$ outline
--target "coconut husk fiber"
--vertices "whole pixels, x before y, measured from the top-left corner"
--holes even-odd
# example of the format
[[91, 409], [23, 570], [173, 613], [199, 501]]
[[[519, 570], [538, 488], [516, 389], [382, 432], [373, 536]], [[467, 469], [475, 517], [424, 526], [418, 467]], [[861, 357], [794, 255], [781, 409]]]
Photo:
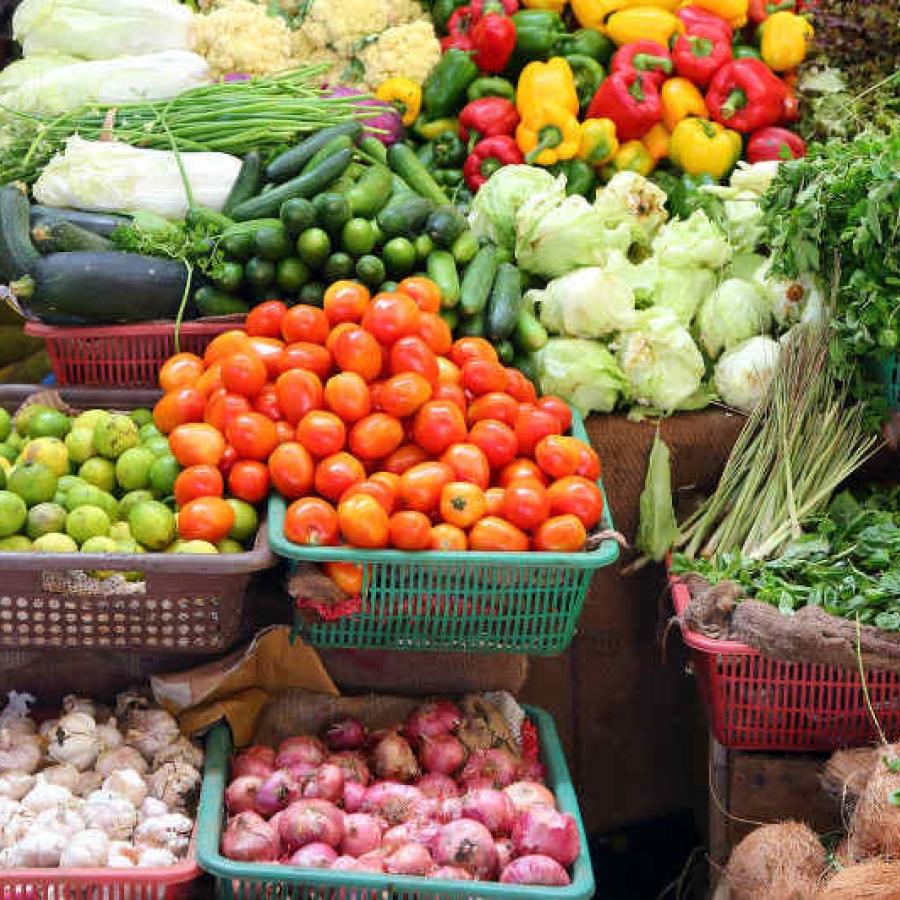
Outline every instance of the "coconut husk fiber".
[[883, 763], [876, 766], [858, 799], [849, 828], [848, 839], [850, 853], [858, 858], [877, 857], [900, 858], [900, 806], [893, 805], [890, 801], [891, 796], [900, 792], [900, 773], [891, 772]]
[[843, 868], [822, 885], [819, 891], [815, 896], [815, 900], [900, 900], [900, 862], [876, 859]]
[[862, 747], [834, 752], [825, 765], [820, 776], [820, 783], [827, 793], [840, 803], [844, 812], [849, 815], [853, 810], [859, 797], [877, 766], [884, 758], [900, 758], [900, 744], [878, 747]]

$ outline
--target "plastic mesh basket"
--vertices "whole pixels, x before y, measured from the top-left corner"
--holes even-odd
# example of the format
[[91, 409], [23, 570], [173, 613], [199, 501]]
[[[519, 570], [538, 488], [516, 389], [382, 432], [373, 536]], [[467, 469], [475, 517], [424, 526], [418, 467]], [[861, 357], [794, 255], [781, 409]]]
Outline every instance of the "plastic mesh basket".
[[[715, 740], [728, 749], [786, 751], [824, 751], [873, 743], [879, 736], [866, 704], [860, 676], [856, 671], [821, 664], [784, 662], [767, 657], [741, 642], [712, 640], [682, 626], [683, 639], [690, 649], [691, 665]], [[866, 682], [874, 711], [889, 741], [900, 739], [900, 672], [872, 671], [866, 673]], [[687, 586], [673, 578], [671, 582], [675, 611], [680, 617], [691, 600]]]
[[882, 385], [884, 397], [890, 408], [900, 407], [900, 355], [895, 353], [890, 355], [887, 359], [876, 361], [872, 363], [873, 368]]
[[224, 818], [224, 793], [228, 780], [228, 760], [232, 747], [230, 730], [221, 725], [212, 732], [207, 742], [204, 778], [197, 824], [197, 856], [201, 867], [217, 878], [217, 896], [226, 900], [344, 900], [459, 900], [587, 900], [594, 895], [594, 879], [582, 820], [560, 742], [551, 716], [543, 710], [525, 706], [525, 710], [538, 730], [542, 759], [547, 771], [547, 783], [556, 795], [559, 809], [574, 816], [578, 825], [582, 849], [572, 869], [572, 884], [563, 888], [535, 887], [483, 882], [450, 881], [407, 876], [396, 876], [324, 870], [300, 870], [282, 865], [242, 863], [226, 859], [219, 851]]

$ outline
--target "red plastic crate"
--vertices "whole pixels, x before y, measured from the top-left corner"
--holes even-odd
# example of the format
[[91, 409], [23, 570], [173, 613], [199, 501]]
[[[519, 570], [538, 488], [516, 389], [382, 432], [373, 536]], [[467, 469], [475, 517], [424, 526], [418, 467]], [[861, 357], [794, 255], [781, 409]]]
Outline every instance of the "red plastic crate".
[[[692, 668], [714, 738], [728, 749], [786, 751], [825, 751], [868, 744], [878, 740], [879, 734], [869, 713], [858, 671], [820, 664], [784, 662], [767, 657], [743, 643], [710, 639], [682, 626], [682, 636], [690, 651]], [[872, 706], [889, 741], [900, 739], [900, 672], [867, 671], [866, 681]], [[673, 576], [670, 583], [675, 612], [681, 617], [691, 599], [687, 587]]]
[[[26, 334], [44, 339], [58, 386], [156, 387], [158, 372], [164, 361], [176, 351], [174, 322], [148, 323], [99, 327], [54, 327], [35, 322], [26, 322]], [[223, 322], [184, 322], [179, 330], [179, 350], [201, 355], [213, 338], [227, 330], [241, 327], [242, 320]]]

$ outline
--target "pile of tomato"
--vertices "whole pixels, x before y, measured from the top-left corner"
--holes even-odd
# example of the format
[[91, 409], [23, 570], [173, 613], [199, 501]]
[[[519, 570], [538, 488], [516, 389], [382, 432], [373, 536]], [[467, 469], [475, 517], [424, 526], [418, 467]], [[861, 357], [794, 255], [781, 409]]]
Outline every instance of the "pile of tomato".
[[347, 545], [365, 549], [577, 552], [603, 513], [599, 458], [588, 444], [567, 435], [572, 417], [568, 405], [557, 397], [538, 397], [534, 386], [520, 371], [502, 366], [492, 345], [477, 336], [454, 340], [441, 315], [439, 287], [424, 277], [409, 277], [394, 292], [371, 295], [364, 285], [340, 280], [326, 290], [322, 308], [268, 301], [251, 310], [243, 330], [231, 330], [213, 339], [202, 358], [184, 352], [167, 360], [160, 373], [164, 395], [154, 410], [154, 423], [170, 440], [184, 469], [175, 493], [179, 506], [202, 500], [213, 534], [226, 523], [217, 521], [223, 491], [251, 503], [260, 503], [273, 487], [289, 501], [284, 526], [286, 538], [299, 545]]

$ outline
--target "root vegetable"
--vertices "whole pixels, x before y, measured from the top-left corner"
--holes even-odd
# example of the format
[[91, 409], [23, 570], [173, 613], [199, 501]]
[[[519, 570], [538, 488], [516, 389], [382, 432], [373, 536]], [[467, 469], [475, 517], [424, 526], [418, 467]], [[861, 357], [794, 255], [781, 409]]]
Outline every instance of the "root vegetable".
[[447, 775], [436, 772], [430, 772], [418, 779], [415, 785], [426, 797], [442, 800], [459, 796], [459, 790], [455, 781]]
[[349, 781], [345, 781], [343, 786], [341, 804], [345, 812], [350, 813], [355, 813], [360, 811], [366, 794], [367, 788], [358, 782]]
[[502, 790], [510, 799], [516, 812], [521, 813], [538, 804], [556, 808], [556, 799], [552, 792], [543, 785], [532, 781], [517, 781]]
[[481, 823], [495, 836], [504, 836], [509, 834], [515, 818], [515, 811], [512, 803], [508, 796], [500, 791], [489, 789], [479, 789], [468, 793], [462, 798], [462, 816]]
[[406, 783], [417, 779], [421, 773], [419, 766], [409, 742], [396, 732], [387, 732], [378, 742], [372, 750], [372, 763], [376, 776], [381, 779]]
[[311, 868], [326, 869], [331, 868], [338, 855], [330, 845], [323, 843], [317, 842], [306, 845], [293, 853], [288, 861], [288, 865], [300, 868]]
[[225, 794], [226, 808], [231, 815], [236, 815], [256, 808], [256, 798], [263, 781], [259, 776], [245, 775], [238, 777], [228, 785]]
[[570, 885], [571, 881], [567, 872], [557, 861], [549, 857], [541, 855], [526, 855], [518, 858], [505, 867], [500, 876], [500, 882], [505, 883], [529, 885], [554, 886], [558, 887]]
[[222, 838], [222, 854], [230, 859], [245, 862], [272, 862], [278, 859], [280, 851], [280, 842], [279, 835], [274, 828], [257, 814], [253, 812], [242, 812], [229, 821]]
[[420, 740], [419, 759], [426, 772], [437, 773], [450, 776], [459, 771], [463, 766], [467, 757], [467, 752], [463, 744], [455, 737], [449, 734], [442, 734], [431, 737], [423, 735]]
[[342, 751], [329, 755], [327, 762], [340, 766], [345, 781], [353, 781], [367, 786], [371, 781], [371, 772], [365, 758], [361, 753], [353, 751]]
[[451, 880], [460, 880], [469, 881], [473, 880], [473, 876], [465, 870], [455, 866], [440, 866], [431, 873], [432, 879]]
[[267, 818], [284, 809], [301, 796], [301, 786], [290, 773], [284, 770], [278, 770], [263, 781], [256, 793], [255, 811]]
[[75, 712], [65, 715], [60, 719], [47, 747], [47, 757], [59, 763], [69, 763], [81, 771], [87, 770], [94, 765], [102, 748], [96, 733], [96, 722], [89, 714], [82, 712]]
[[397, 825], [412, 819], [421, 818], [425, 798], [418, 789], [409, 785], [386, 782], [380, 782], [368, 787], [361, 809], [365, 812], [380, 816], [391, 825]]
[[275, 761], [276, 755], [274, 750], [268, 747], [260, 746], [250, 746], [231, 759], [231, 775], [233, 779], [243, 776], [248, 776], [252, 775], [264, 779], [275, 770]]
[[179, 739], [180, 733], [177, 721], [167, 711], [157, 708], [151, 709], [132, 709], [127, 716], [127, 728], [124, 735], [125, 743], [137, 749], [147, 761], [151, 761], [156, 754]]
[[326, 728], [323, 735], [325, 743], [330, 750], [356, 750], [364, 745], [366, 738], [366, 730], [364, 726], [358, 719], [347, 717], [334, 722]]
[[507, 750], [503, 748], [493, 748], [484, 750], [476, 750], [471, 753], [459, 777], [460, 782], [468, 788], [484, 785], [483, 779], [487, 779], [489, 786], [499, 789], [505, 788], [516, 781], [518, 777], [519, 761]]
[[317, 738], [310, 736], [296, 736], [287, 739], [280, 744], [275, 762], [276, 768], [291, 768], [294, 764], [301, 763], [310, 765], [315, 767], [323, 763], [328, 755], [325, 745]]
[[343, 797], [344, 776], [340, 767], [332, 763], [324, 763], [312, 772], [303, 785], [302, 793], [304, 797], [321, 799], [336, 803]]
[[446, 700], [435, 700], [422, 705], [412, 712], [405, 724], [404, 730], [408, 738], [415, 742], [424, 737], [433, 737], [454, 732], [462, 722], [462, 713], [456, 704]]
[[495, 876], [497, 865], [497, 856], [492, 837], [489, 831], [480, 823], [465, 819], [461, 819], [442, 826], [432, 846], [435, 862], [439, 865], [451, 865], [458, 866], [469, 872], [478, 880], [487, 880]]
[[280, 837], [288, 850], [295, 850], [310, 843], [321, 842], [336, 848], [340, 844], [344, 830], [343, 813], [332, 804], [325, 801], [313, 799], [302, 799], [291, 804], [280, 816], [278, 824]]
[[384, 870], [391, 874], [419, 876], [428, 875], [435, 867], [434, 862], [428, 850], [420, 844], [414, 843], [407, 843], [399, 847], [384, 859]]
[[380, 848], [382, 843], [383, 826], [380, 819], [366, 813], [355, 813], [344, 816], [344, 831], [340, 846], [341, 853], [355, 858]]
[[20, 800], [30, 791], [33, 786], [35, 781], [35, 777], [29, 773], [17, 771], [12, 771], [0, 776], [0, 798], [6, 798], [16, 801]]
[[117, 770], [131, 768], [143, 775], [149, 771], [148, 763], [136, 749], [126, 746], [122, 746], [117, 748], [101, 752], [93, 769], [104, 779]]
[[510, 838], [505, 837], [495, 839], [494, 843], [497, 854], [498, 862], [498, 870], [503, 871], [509, 864], [512, 860], [515, 854], [515, 850]]
[[430, 847], [433, 841], [437, 839], [441, 825], [435, 822], [419, 822], [411, 821], [388, 829], [383, 835], [382, 844], [386, 851], [392, 852], [407, 843], [417, 843]]
[[550, 807], [537, 805], [520, 814], [516, 820], [512, 830], [512, 839], [518, 855], [536, 854], [549, 856], [565, 867], [575, 862], [580, 850], [580, 838], [574, 817], [567, 813], [561, 813]]

